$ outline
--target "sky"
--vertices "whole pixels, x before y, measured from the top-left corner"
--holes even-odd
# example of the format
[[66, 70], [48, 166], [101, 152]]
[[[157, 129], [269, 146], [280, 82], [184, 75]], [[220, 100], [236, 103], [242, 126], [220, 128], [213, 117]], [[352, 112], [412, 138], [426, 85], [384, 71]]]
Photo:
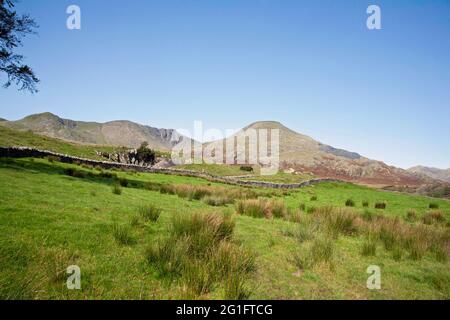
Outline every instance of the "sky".
[[[321, 1], [279, 0], [135, 0], [131, 1], [105, 0], [47, 0], [31, 1], [21, 0], [17, 7], [17, 12], [30, 14], [39, 25], [38, 34], [27, 37], [18, 52], [24, 55], [41, 80], [38, 94], [19, 92], [13, 86], [8, 89], [0, 88], [0, 117], [13, 121], [30, 114], [49, 111], [65, 118], [88, 121], [129, 120], [157, 127], [193, 130], [195, 120], [202, 121], [204, 128], [237, 129], [259, 120], [275, 120], [296, 131], [308, 135], [321, 142], [397, 166], [407, 168], [418, 164], [443, 168], [450, 168], [450, 1], [372, 0]], [[70, 30], [66, 28], [67, 8], [72, 3], [81, 8], [81, 30]], [[381, 30], [368, 30], [366, 8], [373, 3], [381, 8]], [[5, 76], [0, 73], [0, 81], [4, 82]]]

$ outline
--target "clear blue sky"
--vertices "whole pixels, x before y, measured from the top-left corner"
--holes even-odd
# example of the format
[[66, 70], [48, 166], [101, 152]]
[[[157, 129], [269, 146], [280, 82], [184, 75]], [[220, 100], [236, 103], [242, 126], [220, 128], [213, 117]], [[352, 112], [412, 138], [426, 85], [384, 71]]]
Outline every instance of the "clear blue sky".
[[[20, 12], [29, 12], [40, 25], [39, 35], [27, 38], [21, 51], [41, 79], [38, 95], [17, 92], [14, 87], [0, 90], [0, 116], [12, 120], [34, 113], [48, 111], [70, 119], [102, 121], [125, 119], [159, 127], [178, 128], [192, 128], [194, 119], [203, 121], [206, 127], [224, 129], [241, 127], [258, 120], [277, 120], [289, 127], [330, 145], [361, 153], [365, 156], [404, 168], [418, 164], [450, 168], [450, 1], [415, 1], [409, 0], [373, 1], [226, 0], [134, 1], [102, 0], [50, 0], [22, 1], [17, 7]], [[71, 4], [80, 5], [82, 12], [82, 31], [66, 30], [66, 7]], [[369, 31], [366, 27], [366, 9], [369, 4], [380, 5], [382, 13], [382, 30]]]

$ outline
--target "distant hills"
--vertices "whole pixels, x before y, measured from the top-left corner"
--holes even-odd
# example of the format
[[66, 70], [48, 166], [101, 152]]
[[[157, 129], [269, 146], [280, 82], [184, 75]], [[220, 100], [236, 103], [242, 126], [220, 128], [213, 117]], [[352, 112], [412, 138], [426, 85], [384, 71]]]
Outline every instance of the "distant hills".
[[[449, 172], [446, 176], [431, 168], [405, 170], [387, 165], [381, 161], [377, 161], [366, 158], [355, 152], [335, 148], [317, 141], [312, 138], [294, 131], [277, 122], [271, 121], [260, 121], [252, 124], [242, 129], [278, 129], [280, 134], [280, 162], [283, 169], [314, 174], [320, 177], [329, 177], [366, 184], [385, 186], [390, 185], [400, 185], [417, 186], [434, 182], [437, 178], [448, 182]], [[28, 116], [18, 121], [1, 121], [0, 125], [13, 129], [25, 131], [30, 130], [34, 133], [79, 143], [90, 144], [133, 147], [139, 146], [143, 141], [147, 141], [150, 147], [162, 151], [170, 151], [173, 145], [183, 139], [190, 139], [180, 135], [175, 129], [161, 129], [124, 120], [101, 123], [69, 120], [61, 118], [51, 113], [43, 113]], [[224, 140], [205, 143], [203, 146], [213, 148], [222, 144], [226, 146]], [[445, 180], [441, 178], [445, 176]]]
[[446, 182], [450, 182], [450, 168], [446, 169], [441, 169], [430, 167], [420, 166], [416, 166], [409, 169], [407, 170], [410, 172], [417, 174], [421, 174], [437, 180], [445, 181]]
[[30, 130], [35, 133], [74, 142], [104, 145], [134, 147], [138, 147], [143, 141], [147, 141], [152, 148], [162, 151], [169, 151], [176, 142], [183, 138], [174, 129], [161, 129], [139, 124], [129, 121], [122, 120], [103, 123], [78, 121], [63, 119], [51, 113], [47, 112], [28, 116], [18, 121], [7, 121], [1, 122], [1, 125], [18, 130]]

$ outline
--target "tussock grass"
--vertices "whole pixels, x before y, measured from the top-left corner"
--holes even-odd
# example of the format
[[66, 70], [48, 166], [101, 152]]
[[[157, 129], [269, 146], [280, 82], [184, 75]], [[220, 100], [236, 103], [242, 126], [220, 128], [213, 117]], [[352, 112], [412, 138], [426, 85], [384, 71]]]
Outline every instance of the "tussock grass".
[[283, 200], [273, 200], [264, 198], [255, 199], [243, 200], [237, 201], [236, 205], [236, 209], [237, 213], [244, 215], [250, 216], [256, 218], [265, 218], [270, 219], [274, 217], [277, 218], [286, 218], [289, 216], [288, 211]]
[[430, 210], [432, 211], [428, 211], [423, 217], [422, 215], [422, 220], [424, 224], [430, 225], [434, 223], [445, 223], [446, 221], [445, 216], [443, 211], [437, 210]]
[[112, 186], [112, 193], [117, 195], [121, 195], [122, 193], [122, 189], [120, 185], [121, 184], [115, 183]]
[[439, 209], [439, 204], [435, 203], [430, 203], [429, 205], [429, 209]]
[[130, 245], [135, 243], [135, 241], [131, 234], [131, 232], [128, 226], [124, 225], [114, 224], [113, 227], [113, 235], [117, 242], [122, 245]]
[[361, 250], [361, 254], [364, 256], [374, 256], [376, 255], [377, 241], [369, 237], [363, 242]]
[[345, 206], [350, 207], [354, 207], [355, 205], [355, 204], [354, 200], [351, 199], [347, 199], [345, 203]]
[[411, 209], [407, 211], [406, 216], [406, 220], [410, 222], [414, 222], [418, 219], [416, 210], [412, 209]]
[[250, 297], [246, 283], [248, 275], [255, 270], [255, 262], [253, 254], [231, 242], [235, 224], [234, 220], [231, 215], [210, 213], [208, 214], [174, 215], [170, 223], [168, 236], [159, 240], [148, 247], [145, 255], [149, 264], [153, 266], [160, 276], [179, 281], [183, 288], [183, 292], [186, 298], [196, 298], [204, 295], [211, 291], [214, 286], [222, 285], [224, 289], [224, 299], [242, 299]]
[[385, 202], [376, 202], [374, 206], [377, 209], [386, 209], [387, 203]]
[[140, 214], [144, 220], [148, 221], [157, 222], [163, 210], [153, 205], [146, 205], [148, 206], [144, 206], [139, 209]]

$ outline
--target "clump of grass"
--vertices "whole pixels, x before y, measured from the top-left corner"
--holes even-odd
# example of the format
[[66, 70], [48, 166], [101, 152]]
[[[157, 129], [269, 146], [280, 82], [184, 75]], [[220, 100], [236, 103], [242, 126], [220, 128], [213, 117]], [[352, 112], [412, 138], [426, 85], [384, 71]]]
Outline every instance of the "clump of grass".
[[293, 234], [296, 239], [301, 243], [313, 239], [319, 228], [319, 225], [313, 222], [313, 221], [309, 221], [298, 225], [298, 227], [294, 230]]
[[430, 203], [429, 205], [429, 209], [439, 209], [439, 204], [435, 203]]
[[303, 216], [301, 211], [300, 210], [296, 210], [294, 211], [289, 213], [288, 217], [287, 217], [289, 221], [296, 223], [301, 223], [303, 219]]
[[312, 214], [316, 211], [316, 207], [312, 206], [311, 206], [307, 208], [306, 211], [308, 214]]
[[323, 227], [325, 232], [330, 236], [334, 238], [338, 237], [340, 234], [349, 235], [353, 234], [357, 232], [357, 228], [355, 224], [356, 215], [352, 210], [346, 209], [334, 208], [329, 206], [325, 207], [318, 208], [314, 214], [319, 220]]
[[306, 211], [306, 207], [305, 203], [300, 203], [299, 206], [299, 210], [304, 211]]
[[122, 194], [122, 189], [120, 185], [121, 184], [115, 183], [112, 186], [112, 190], [113, 194], [120, 195]]
[[316, 265], [320, 263], [328, 263], [332, 262], [334, 253], [334, 241], [326, 236], [321, 236], [316, 238], [315, 238], [311, 246], [310, 251], [310, 265], [312, 266]]
[[211, 213], [209, 214], [177, 215], [172, 217], [168, 235], [151, 244], [146, 251], [146, 259], [158, 272], [160, 276], [178, 280], [181, 284], [184, 292], [188, 298], [195, 298], [206, 294], [218, 283], [222, 283], [224, 288], [224, 298], [229, 299], [241, 299], [248, 298], [250, 294], [246, 284], [247, 279], [249, 274], [254, 271], [255, 264], [254, 255], [246, 250], [233, 244], [231, 240], [235, 224], [231, 215], [223, 215]]
[[126, 187], [130, 184], [129, 183], [128, 179], [121, 177], [123, 178], [119, 178], [119, 181], [118, 179], [120, 186], [125, 187]]
[[428, 211], [423, 217], [422, 215], [422, 220], [424, 224], [430, 225], [434, 223], [442, 223], [446, 222], [445, 216], [443, 211], [437, 210], [431, 210], [433, 211]]
[[91, 190], [90, 193], [90, 195], [95, 197], [97, 195], [97, 191], [95, 190]]
[[347, 199], [345, 203], [345, 206], [350, 207], [354, 207], [355, 205], [355, 204], [354, 200], [351, 199]]
[[276, 200], [272, 201], [269, 201], [269, 206], [270, 206], [269, 210], [271, 211], [272, 216], [273, 216], [277, 218], [283, 218], [287, 216], [287, 210], [285, 204], [283, 200]]
[[403, 254], [403, 250], [402, 250], [401, 246], [395, 246], [395, 247], [392, 251], [392, 255], [394, 260], [396, 261], [400, 261], [402, 258]]
[[240, 166], [240, 169], [241, 171], [252, 172], [254, 171], [253, 167], [249, 166]]
[[229, 203], [230, 203], [230, 199], [223, 196], [217, 196], [211, 195], [213, 196], [207, 196], [203, 198], [203, 201], [207, 204], [211, 206], [224, 206]]
[[123, 226], [118, 224], [114, 224], [113, 227], [113, 235], [117, 242], [122, 245], [130, 245], [134, 243], [134, 240], [131, 234], [130, 230], [127, 226]]
[[416, 221], [417, 219], [417, 212], [413, 209], [411, 209], [407, 211], [406, 216], [406, 220], [412, 222]]
[[365, 200], [362, 201], [362, 205], [364, 208], [368, 208], [369, 206], [369, 201]]
[[318, 197], [316, 195], [312, 195], [314, 196], [311, 196], [310, 201], [317, 201]]
[[385, 202], [376, 202], [374, 206], [377, 209], [386, 209], [387, 203]]
[[85, 178], [86, 176], [85, 172], [78, 170], [74, 168], [67, 168], [63, 170], [66, 175], [78, 178]]
[[140, 214], [144, 220], [149, 221], [156, 222], [159, 218], [163, 210], [153, 205], [146, 205], [148, 206], [144, 206], [139, 209]]
[[133, 227], [135, 227], [139, 225], [140, 223], [139, 216], [135, 215], [133, 215], [132, 217], [131, 215], [130, 221], [130, 225]]
[[373, 239], [369, 237], [369, 238], [364, 241], [362, 245], [361, 252], [362, 255], [365, 256], [375, 256], [376, 254], [377, 243], [376, 240]]
[[366, 208], [366, 210], [365, 208], [362, 214], [362, 218], [366, 221], [371, 221], [377, 217], [377, 215], [373, 212]]

